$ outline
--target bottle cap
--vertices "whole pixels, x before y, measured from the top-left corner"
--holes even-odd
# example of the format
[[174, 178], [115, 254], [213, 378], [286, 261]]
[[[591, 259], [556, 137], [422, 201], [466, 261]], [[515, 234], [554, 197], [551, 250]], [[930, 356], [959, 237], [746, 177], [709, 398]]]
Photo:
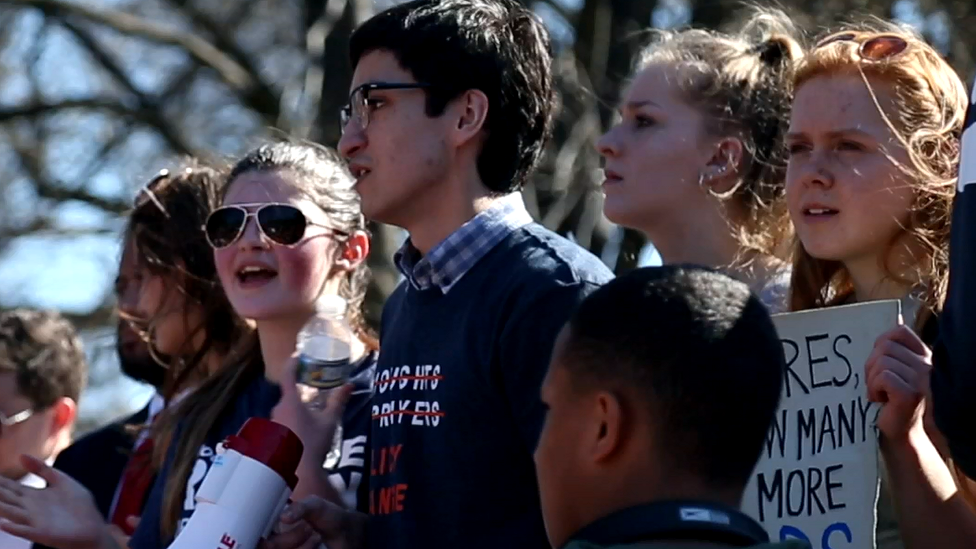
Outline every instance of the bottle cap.
[[345, 299], [340, 296], [333, 294], [322, 295], [316, 302], [315, 305], [316, 314], [331, 316], [342, 316], [345, 314], [347, 307], [347, 303]]

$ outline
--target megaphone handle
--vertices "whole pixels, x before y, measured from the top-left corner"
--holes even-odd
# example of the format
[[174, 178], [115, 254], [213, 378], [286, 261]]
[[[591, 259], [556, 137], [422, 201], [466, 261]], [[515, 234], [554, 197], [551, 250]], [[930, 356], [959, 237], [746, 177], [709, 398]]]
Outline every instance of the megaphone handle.
[[279, 501], [275, 507], [274, 511], [270, 516], [268, 522], [262, 531], [261, 537], [266, 539], [280, 520], [280, 516], [286, 507], [291, 501], [291, 491], [286, 488], [282, 493]]

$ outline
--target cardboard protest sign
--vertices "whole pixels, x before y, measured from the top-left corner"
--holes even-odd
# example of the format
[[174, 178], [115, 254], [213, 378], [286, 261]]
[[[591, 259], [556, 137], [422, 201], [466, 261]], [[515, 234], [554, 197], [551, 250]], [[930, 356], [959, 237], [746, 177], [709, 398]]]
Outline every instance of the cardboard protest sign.
[[787, 367], [783, 397], [761, 459], [743, 496], [742, 510], [762, 523], [773, 541], [803, 538], [816, 549], [873, 549], [876, 519], [875, 510], [879, 487], [878, 444], [875, 426], [879, 405], [868, 402], [864, 376], [864, 365], [878, 336], [897, 325], [900, 306], [899, 301], [880, 301], [773, 316], [786, 355]]

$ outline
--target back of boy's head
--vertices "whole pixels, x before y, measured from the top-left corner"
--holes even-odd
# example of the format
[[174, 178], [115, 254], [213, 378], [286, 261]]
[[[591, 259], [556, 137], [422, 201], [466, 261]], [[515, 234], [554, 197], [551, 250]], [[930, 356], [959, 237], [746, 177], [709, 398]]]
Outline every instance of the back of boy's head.
[[717, 492], [742, 492], [757, 462], [780, 399], [785, 369], [784, 351], [768, 311], [746, 285], [712, 270], [689, 266], [666, 266], [637, 269], [612, 281], [589, 296], [570, 319], [563, 363], [574, 386], [606, 389], [633, 397], [638, 427], [646, 421], [657, 447], [647, 457], [659, 464], [666, 478], [692, 478]]
[[44, 310], [14, 309], [0, 313], [0, 371], [14, 374], [18, 393], [29, 400], [36, 410], [48, 409], [64, 397], [78, 402], [87, 380], [87, 365], [81, 341], [72, 324], [57, 312]]
[[552, 81], [550, 37], [540, 19], [527, 8], [514, 0], [414, 0], [388, 9], [370, 19], [355, 31], [350, 40], [350, 58], [354, 68], [364, 55], [379, 50], [389, 51], [417, 81], [428, 85], [426, 110], [429, 117], [442, 114], [447, 104], [469, 90], [478, 89], [488, 97], [489, 106], [485, 127], [487, 134], [477, 161], [478, 172], [484, 185], [494, 193], [506, 193], [522, 187], [540, 159], [546, 141], [550, 136], [555, 99]]

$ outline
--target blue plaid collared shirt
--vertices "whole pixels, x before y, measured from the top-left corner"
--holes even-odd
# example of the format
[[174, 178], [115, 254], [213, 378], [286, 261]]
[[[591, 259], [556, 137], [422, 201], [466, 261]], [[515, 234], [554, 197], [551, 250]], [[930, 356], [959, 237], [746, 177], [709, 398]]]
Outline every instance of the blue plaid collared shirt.
[[533, 219], [526, 209], [520, 193], [515, 192], [496, 201], [487, 209], [478, 214], [433, 248], [423, 257], [408, 238], [394, 256], [395, 263], [400, 271], [415, 289], [422, 290], [438, 287], [444, 295], [483, 257], [495, 246], [515, 230], [531, 223]]

